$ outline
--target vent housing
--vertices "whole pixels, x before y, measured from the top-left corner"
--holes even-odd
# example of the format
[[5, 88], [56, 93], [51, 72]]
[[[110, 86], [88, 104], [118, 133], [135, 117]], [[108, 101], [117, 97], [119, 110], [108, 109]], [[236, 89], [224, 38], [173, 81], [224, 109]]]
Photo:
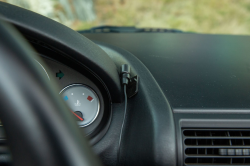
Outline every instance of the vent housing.
[[182, 132], [183, 143], [184, 157], [184, 165], [192, 166], [193, 165], [207, 165], [205, 166], [214, 165], [250, 165], [250, 130], [238, 129], [239, 130], [232, 129], [234, 130], [216, 129], [183, 129]]

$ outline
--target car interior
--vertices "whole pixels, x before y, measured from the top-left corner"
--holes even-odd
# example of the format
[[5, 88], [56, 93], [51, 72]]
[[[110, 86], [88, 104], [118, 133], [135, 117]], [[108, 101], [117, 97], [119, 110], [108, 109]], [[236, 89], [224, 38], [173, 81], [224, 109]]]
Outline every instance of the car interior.
[[87, 33], [83, 31], [75, 31], [55, 21], [31, 11], [0, 1], [0, 103], [1, 107], [0, 114], [1, 123], [0, 130], [0, 165], [41, 166], [188, 166], [201, 165], [205, 166], [218, 165], [250, 165], [250, 57], [249, 36], [235, 35], [215, 35], [179, 32], [163, 33], [158, 32], [150, 33], [144, 29], [138, 29], [141, 33], [128, 33], [131, 29], [127, 29], [122, 33]]

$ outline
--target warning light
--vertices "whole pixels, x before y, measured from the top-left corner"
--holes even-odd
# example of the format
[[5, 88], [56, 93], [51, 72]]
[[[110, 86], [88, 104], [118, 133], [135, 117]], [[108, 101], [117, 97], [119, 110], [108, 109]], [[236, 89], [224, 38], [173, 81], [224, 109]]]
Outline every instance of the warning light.
[[88, 95], [87, 100], [92, 101], [93, 99], [90, 95], [89, 97]]
[[67, 101], [68, 99], [67, 95], [66, 97], [65, 95], [64, 100]]
[[59, 79], [59, 80], [63, 78], [64, 77], [64, 73], [59, 70], [59, 71], [60, 72], [56, 73], [56, 77], [60, 78]]

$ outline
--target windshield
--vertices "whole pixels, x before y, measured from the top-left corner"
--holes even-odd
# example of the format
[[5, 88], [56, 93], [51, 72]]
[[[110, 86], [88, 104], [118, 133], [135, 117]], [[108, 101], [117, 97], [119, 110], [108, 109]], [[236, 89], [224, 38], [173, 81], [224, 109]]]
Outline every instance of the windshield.
[[61, 23], [75, 30], [85, 30], [93, 27], [106, 25], [113, 26], [133, 26], [137, 28], [156, 28], [177, 29], [186, 32], [208, 33], [215, 34], [250, 34], [250, 0], [166, 0], [0, 0], [6, 2], [28, 9], [43, 15]]

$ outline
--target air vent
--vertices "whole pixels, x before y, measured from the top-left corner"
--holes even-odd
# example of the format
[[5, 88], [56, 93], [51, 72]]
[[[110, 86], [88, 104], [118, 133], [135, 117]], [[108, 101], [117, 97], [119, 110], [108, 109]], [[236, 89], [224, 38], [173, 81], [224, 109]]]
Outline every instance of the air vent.
[[8, 147], [6, 138], [4, 132], [3, 128], [0, 124], [0, 166], [10, 166], [11, 164], [11, 159], [10, 152]]
[[0, 139], [0, 165], [3, 166], [10, 166], [11, 164], [11, 159], [9, 149], [8, 147], [5, 139]]
[[235, 130], [213, 129], [209, 129], [205, 130], [199, 129], [183, 129], [182, 132], [183, 137], [184, 153], [184, 164], [189, 166], [194, 165], [207, 165], [205, 166], [212, 165], [250, 165], [250, 130]]

